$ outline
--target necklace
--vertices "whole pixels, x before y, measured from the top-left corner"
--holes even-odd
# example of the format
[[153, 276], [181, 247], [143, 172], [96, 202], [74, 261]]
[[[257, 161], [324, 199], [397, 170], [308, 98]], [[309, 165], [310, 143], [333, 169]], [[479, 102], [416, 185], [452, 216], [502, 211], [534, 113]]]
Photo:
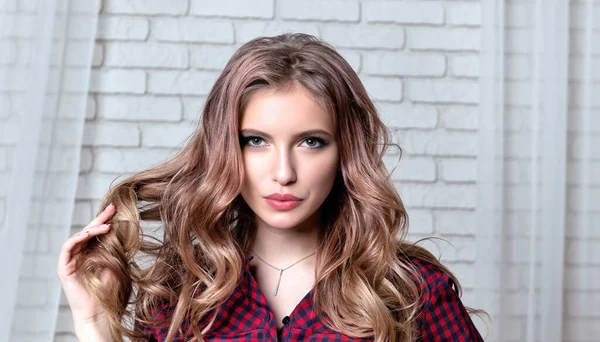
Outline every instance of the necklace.
[[307, 256], [284, 268], [279, 268], [274, 266], [270, 264], [259, 256], [255, 251], [254, 255], [260, 260], [267, 265], [276, 270], [279, 271], [279, 275], [277, 283], [273, 293], [273, 296], [277, 296], [277, 295], [281, 280], [283, 271], [284, 271], [290, 268], [317, 253], [315, 252], [314, 252]]

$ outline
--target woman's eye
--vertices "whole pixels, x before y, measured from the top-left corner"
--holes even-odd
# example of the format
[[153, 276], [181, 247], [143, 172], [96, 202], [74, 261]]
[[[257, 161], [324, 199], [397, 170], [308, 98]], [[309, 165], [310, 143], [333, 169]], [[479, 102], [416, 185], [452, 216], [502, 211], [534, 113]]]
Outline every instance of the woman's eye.
[[264, 141], [264, 139], [254, 136], [250, 136], [252, 137], [247, 137], [244, 139], [245, 143], [245, 145], [250, 145], [250, 147], [260, 147]]
[[310, 138], [306, 138], [303, 142], [307, 147], [312, 148], [319, 148], [325, 146], [326, 144], [324, 140], [316, 137], [308, 137]]

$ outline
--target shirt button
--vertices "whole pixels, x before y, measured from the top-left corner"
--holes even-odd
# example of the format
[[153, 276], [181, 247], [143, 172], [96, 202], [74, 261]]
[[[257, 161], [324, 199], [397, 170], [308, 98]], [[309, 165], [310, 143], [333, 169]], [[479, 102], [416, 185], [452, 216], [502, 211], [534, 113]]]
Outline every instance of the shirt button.
[[285, 316], [282, 320], [283, 325], [284, 324], [288, 324], [290, 320], [290, 317], [289, 316]]

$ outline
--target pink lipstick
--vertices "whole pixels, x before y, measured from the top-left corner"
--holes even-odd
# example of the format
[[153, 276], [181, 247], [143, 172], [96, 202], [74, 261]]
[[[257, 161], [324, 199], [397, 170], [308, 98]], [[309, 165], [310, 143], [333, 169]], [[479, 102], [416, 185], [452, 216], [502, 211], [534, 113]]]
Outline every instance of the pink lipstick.
[[299, 198], [290, 194], [274, 193], [264, 197], [268, 204], [272, 207], [277, 210], [288, 210], [292, 209], [296, 207], [301, 203], [302, 199]]

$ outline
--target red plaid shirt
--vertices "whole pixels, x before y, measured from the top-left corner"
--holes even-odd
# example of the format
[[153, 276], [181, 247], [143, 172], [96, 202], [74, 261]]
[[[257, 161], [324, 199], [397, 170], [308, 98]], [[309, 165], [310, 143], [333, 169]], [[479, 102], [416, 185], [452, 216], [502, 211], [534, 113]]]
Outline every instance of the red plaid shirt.
[[[372, 338], [353, 338], [332, 330], [321, 323], [313, 309], [311, 291], [302, 299], [290, 315], [284, 318], [284, 325], [279, 332], [273, 319], [274, 315], [250, 271], [249, 262], [253, 257], [246, 258], [245, 273], [240, 284], [222, 306], [212, 328], [204, 337], [205, 341], [237, 341], [241, 342], [278, 341], [309, 341], [313, 342], [372, 341]], [[452, 282], [448, 276], [430, 264], [413, 258], [412, 262], [425, 280], [426, 288], [423, 297], [423, 310], [419, 317], [419, 325], [421, 336], [417, 341], [483, 341], [456, 292], [452, 289]], [[169, 325], [158, 327], [147, 327], [142, 329], [151, 334], [150, 341], [165, 341]], [[154, 316], [166, 322], [173, 307], [166, 305], [155, 310]], [[178, 335], [174, 342], [182, 342], [187, 341]], [[209, 318], [198, 323], [199, 327], [205, 326]], [[190, 323], [184, 321], [184, 326]]]

